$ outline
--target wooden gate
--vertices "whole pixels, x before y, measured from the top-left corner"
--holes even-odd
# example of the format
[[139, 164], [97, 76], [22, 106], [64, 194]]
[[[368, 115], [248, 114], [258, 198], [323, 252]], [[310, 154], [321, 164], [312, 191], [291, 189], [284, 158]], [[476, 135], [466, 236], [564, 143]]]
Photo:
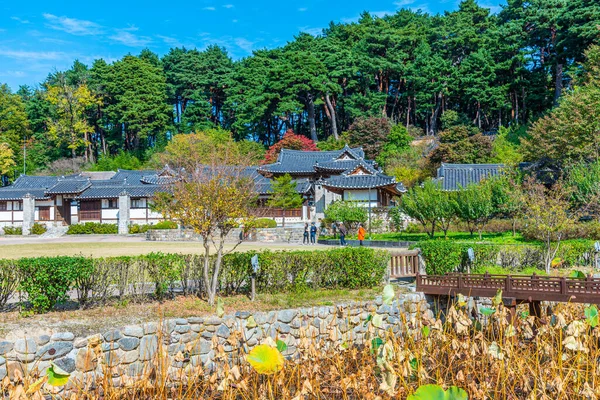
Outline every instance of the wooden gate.
[[91, 201], [81, 201], [80, 204], [80, 217], [79, 215], [81, 221], [90, 221], [101, 220], [101, 211], [102, 213], [101, 204], [101, 200], [93, 200]]
[[409, 277], [416, 277], [419, 271], [419, 258], [420, 250], [405, 250], [403, 251], [396, 251], [391, 253], [391, 257], [389, 265], [390, 269], [389, 278], [393, 279]]

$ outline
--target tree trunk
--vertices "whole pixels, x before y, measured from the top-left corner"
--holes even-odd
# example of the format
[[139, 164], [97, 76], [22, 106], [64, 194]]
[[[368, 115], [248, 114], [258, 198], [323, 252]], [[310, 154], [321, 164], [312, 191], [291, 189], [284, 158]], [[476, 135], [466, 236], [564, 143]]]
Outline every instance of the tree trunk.
[[559, 99], [562, 93], [563, 87], [563, 64], [559, 62], [556, 66], [555, 87], [554, 102], [554, 106], [557, 106], [558, 104]]
[[203, 238], [204, 256], [203, 278], [204, 282], [204, 286], [207, 293], [207, 297], [210, 305], [214, 305], [214, 294], [211, 293], [211, 289], [209, 273], [210, 263], [210, 246], [207, 238]]
[[310, 130], [311, 139], [316, 143], [318, 141], [316, 128], [315, 117], [314, 98], [312, 94], [308, 94], [307, 99], [307, 105], [308, 119]]
[[326, 105], [329, 111], [331, 124], [332, 134], [334, 136], [335, 140], [339, 140], [339, 138], [337, 126], [337, 120], [336, 116], [335, 109], [332, 104], [331, 101], [329, 93], [325, 94]]
[[436, 95], [436, 103], [435, 108], [432, 114], [431, 127], [431, 134], [434, 135], [437, 133], [437, 121], [439, 117], [441, 106], [442, 93], [441, 92], [437, 94]]
[[219, 237], [219, 246], [217, 250], [217, 254], [214, 266], [211, 286], [210, 291], [209, 301], [209, 305], [213, 306], [215, 302], [216, 294], [218, 287], [219, 278], [219, 274], [223, 256], [223, 249], [225, 237], [222, 231]]

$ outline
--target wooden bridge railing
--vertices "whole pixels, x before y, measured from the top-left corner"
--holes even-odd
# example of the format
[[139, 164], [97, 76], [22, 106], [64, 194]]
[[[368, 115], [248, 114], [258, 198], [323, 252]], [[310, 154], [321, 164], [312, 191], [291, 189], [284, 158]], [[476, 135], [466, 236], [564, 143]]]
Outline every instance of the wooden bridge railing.
[[470, 296], [493, 297], [499, 288], [503, 290], [503, 297], [519, 300], [538, 301], [553, 301], [587, 303], [593, 303], [600, 304], [600, 279], [589, 276], [583, 279], [560, 277], [551, 277], [535, 275], [528, 276], [520, 275], [497, 275], [487, 274], [479, 275], [469, 274], [423, 275], [417, 274], [416, 279], [417, 290], [426, 294], [441, 295], [452, 295], [461, 294]]
[[417, 277], [419, 270], [419, 250], [407, 250], [401, 251], [392, 252], [389, 265], [390, 269], [390, 274], [389, 272], [390, 279], [409, 277]]

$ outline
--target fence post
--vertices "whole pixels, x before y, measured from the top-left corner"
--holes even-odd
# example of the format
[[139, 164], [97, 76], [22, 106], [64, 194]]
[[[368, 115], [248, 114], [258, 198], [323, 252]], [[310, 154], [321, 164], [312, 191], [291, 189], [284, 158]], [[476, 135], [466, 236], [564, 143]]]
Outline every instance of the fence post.
[[505, 279], [505, 295], [509, 294], [512, 290], [511, 283], [511, 275], [507, 275], [507, 276]]
[[560, 288], [560, 293], [564, 295], [568, 294], [567, 293], [567, 282], [565, 277], [561, 277]]

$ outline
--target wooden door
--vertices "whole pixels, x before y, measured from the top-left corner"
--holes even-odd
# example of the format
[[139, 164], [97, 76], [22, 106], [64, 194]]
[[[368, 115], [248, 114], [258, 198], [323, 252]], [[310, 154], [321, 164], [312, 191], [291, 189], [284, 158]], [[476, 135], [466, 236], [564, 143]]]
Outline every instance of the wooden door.
[[50, 207], [48, 206], [41, 206], [37, 209], [39, 210], [39, 220], [42, 221], [50, 221]]
[[80, 201], [80, 212], [79, 216], [81, 221], [92, 220], [101, 220], [101, 200], [92, 200], [90, 201]]

